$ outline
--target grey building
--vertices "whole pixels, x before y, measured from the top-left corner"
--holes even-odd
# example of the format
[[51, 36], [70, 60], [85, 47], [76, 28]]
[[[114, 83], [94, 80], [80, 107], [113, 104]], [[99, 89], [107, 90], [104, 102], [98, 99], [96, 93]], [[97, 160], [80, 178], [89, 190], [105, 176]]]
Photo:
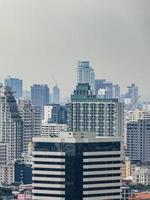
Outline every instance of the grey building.
[[117, 84], [118, 85], [114, 85], [114, 98], [119, 99], [120, 99], [121, 95], [121, 90], [119, 85]]
[[68, 123], [68, 130], [71, 131], [78, 132], [82, 131], [91, 132], [95, 132], [100, 135], [103, 136], [113, 136], [122, 135], [123, 133], [123, 104], [119, 103], [117, 99], [100, 99], [93, 95], [91, 90], [89, 84], [78, 84], [74, 93], [71, 97], [71, 101], [68, 105], [67, 119]]
[[121, 162], [122, 158], [121, 153], [121, 139], [114, 137], [95, 137], [95, 133], [78, 133], [69, 132], [65, 133], [61, 133], [59, 138], [47, 136], [32, 139], [34, 148], [33, 154], [32, 177], [33, 182], [32, 185], [32, 189], [33, 199], [52, 200], [56, 199], [67, 200], [82, 200], [87, 199], [94, 200], [99, 199], [106, 200], [110, 199], [117, 200], [121, 200]]
[[15, 98], [18, 99], [23, 96], [23, 81], [17, 78], [13, 78], [9, 76], [10, 77], [7, 77], [4, 81], [5, 88], [7, 86], [11, 88], [12, 91]]
[[126, 88], [128, 89], [126, 96], [126, 97], [131, 99], [131, 103], [133, 103], [137, 100], [139, 96], [139, 92], [138, 87], [134, 84], [132, 84]]
[[95, 94], [95, 73], [93, 69], [90, 65], [89, 61], [80, 61], [78, 62], [77, 73], [77, 84], [80, 83], [89, 83], [90, 86], [93, 94]]
[[8, 144], [6, 149], [8, 149], [9, 153], [8, 151], [9, 158], [6, 159], [11, 160], [13, 160], [21, 158], [22, 148], [23, 127], [23, 123], [22, 119], [18, 110], [17, 104], [15, 98], [12, 93], [10, 89], [10, 88], [7, 87], [5, 88], [1, 86], [0, 91], [0, 143], [5, 144], [3, 143]]
[[43, 84], [35, 84], [31, 86], [31, 99], [32, 105], [39, 106], [40, 106], [42, 110], [42, 115], [44, 111], [44, 106], [48, 104], [49, 104], [49, 89], [47, 85]]
[[41, 129], [42, 119], [42, 115], [41, 108], [37, 106], [31, 105], [31, 100], [27, 99], [23, 99], [18, 101], [18, 105], [19, 111], [23, 121], [23, 153], [27, 153], [28, 151], [28, 146], [31, 141], [32, 141], [32, 137], [41, 135]]
[[128, 122], [127, 125], [127, 155], [130, 159], [130, 160], [134, 161], [138, 161], [142, 163], [150, 163], [150, 119], [142, 119], [135, 122]]
[[59, 104], [60, 102], [60, 90], [56, 84], [53, 88], [53, 96], [52, 94], [53, 99], [52, 100], [53, 104]]

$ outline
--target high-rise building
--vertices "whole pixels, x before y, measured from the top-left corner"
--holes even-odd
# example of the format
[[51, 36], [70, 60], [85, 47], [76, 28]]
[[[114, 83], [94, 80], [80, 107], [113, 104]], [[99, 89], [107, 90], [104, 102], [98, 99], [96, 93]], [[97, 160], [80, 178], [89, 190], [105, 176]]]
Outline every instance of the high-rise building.
[[41, 107], [42, 111], [42, 116], [44, 112], [44, 106], [49, 104], [49, 89], [47, 85], [46, 85], [35, 84], [31, 86], [31, 99], [32, 105], [39, 106]]
[[137, 102], [135, 101], [138, 99], [139, 95], [138, 87], [134, 84], [130, 84], [132, 85], [128, 86], [128, 90], [126, 96], [126, 97], [131, 99], [131, 103]]
[[31, 100], [27, 99], [22, 99], [18, 101], [18, 105], [19, 111], [23, 121], [23, 153], [27, 153], [28, 151], [28, 146], [31, 141], [32, 141], [32, 137], [41, 135], [41, 131], [42, 117], [41, 108], [37, 106], [31, 105]]
[[95, 94], [95, 73], [93, 69], [90, 65], [89, 61], [80, 61], [78, 62], [77, 73], [77, 84], [80, 83], [89, 83], [90, 86], [93, 94]]
[[60, 102], [60, 90], [56, 84], [53, 88], [53, 104], [59, 104]]
[[21, 158], [22, 148], [23, 127], [23, 122], [19, 113], [16, 101], [10, 89], [10, 88], [7, 87], [5, 88], [1, 86], [0, 91], [0, 143], [4, 144], [2, 143], [8, 144], [8, 148], [6, 148], [10, 151], [8, 153], [9, 155], [9, 159], [7, 160], [13, 160]]
[[119, 99], [120, 99], [121, 96], [120, 87], [117, 83], [117, 85], [114, 85], [114, 98]]
[[120, 87], [117, 83], [117, 85], [113, 85], [113, 83], [109, 81], [107, 81], [104, 79], [97, 79], [99, 80], [95, 80], [95, 89], [97, 98], [106, 99], [120, 99]]
[[59, 104], [51, 104], [44, 107], [44, 122], [47, 123], [65, 124], [67, 124], [67, 107]]
[[56, 199], [69, 200], [78, 200], [89, 199], [93, 200], [100, 199], [105, 200], [103, 199], [121, 200], [121, 164], [122, 160], [121, 151], [121, 142], [120, 138], [112, 137], [95, 137], [95, 133], [78, 133], [68, 132], [66, 133], [61, 133], [59, 137], [53, 137], [47, 136], [38, 137], [33, 139], [33, 144], [34, 148], [33, 153], [32, 178], [33, 182], [32, 185], [32, 189], [33, 199], [52, 200]]
[[128, 122], [127, 125], [127, 155], [130, 159], [130, 160], [134, 161], [138, 161], [142, 163], [149, 163], [150, 161], [150, 124], [150, 119], [142, 119], [135, 122]]
[[118, 103], [118, 99], [102, 99], [96, 98], [96, 96], [92, 94], [89, 84], [78, 84], [74, 93], [71, 97], [71, 101], [68, 105], [68, 119], [67, 117], [68, 123], [68, 129], [69, 131], [78, 132], [82, 131], [91, 132], [95, 132], [100, 135], [103, 136], [115, 136], [122, 135], [123, 133], [123, 104], [119, 102]]
[[7, 86], [11, 88], [11, 92], [12, 91], [15, 98], [18, 99], [23, 96], [23, 81], [17, 78], [13, 78], [9, 76], [10, 77], [7, 77], [4, 81], [5, 88]]
[[109, 82], [105, 80], [96, 80], [95, 83], [96, 96], [99, 98], [104, 99], [113, 99], [113, 83], [111, 82]]

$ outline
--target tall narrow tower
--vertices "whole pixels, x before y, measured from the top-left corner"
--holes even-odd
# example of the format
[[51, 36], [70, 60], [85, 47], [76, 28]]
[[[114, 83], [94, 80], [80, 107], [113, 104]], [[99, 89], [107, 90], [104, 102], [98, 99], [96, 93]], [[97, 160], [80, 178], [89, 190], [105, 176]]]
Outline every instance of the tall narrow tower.
[[89, 83], [90, 86], [93, 93], [94, 95], [95, 93], [95, 73], [93, 69], [90, 65], [89, 61], [80, 61], [78, 62], [77, 73], [77, 84], [80, 83]]

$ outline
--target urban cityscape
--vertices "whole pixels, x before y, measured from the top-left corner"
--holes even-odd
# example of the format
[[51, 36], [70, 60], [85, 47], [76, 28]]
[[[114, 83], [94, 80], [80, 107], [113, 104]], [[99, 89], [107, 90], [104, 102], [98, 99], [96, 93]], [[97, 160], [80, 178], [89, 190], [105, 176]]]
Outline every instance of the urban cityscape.
[[132, 83], [128, 86], [125, 94], [121, 94], [121, 89], [118, 83], [114, 83], [109, 80], [100, 79], [96, 79], [94, 70], [89, 61], [78, 61], [76, 68], [76, 87], [64, 105], [60, 101], [60, 96], [61, 92], [57, 83], [52, 89], [52, 94], [47, 84], [33, 84], [30, 91], [24, 93], [23, 85], [23, 81], [17, 77], [6, 77], [0, 87], [0, 177], [1, 193], [2, 199], [16, 199], [20, 200], [25, 199], [31, 200], [61, 199], [71, 200], [92, 199], [130, 200], [135, 199], [150, 199], [150, 101], [140, 101], [140, 92], [137, 85]]
[[150, 200], [150, 89], [149, 85], [150, 63], [150, 0], [42, 0], [0, 0], [0, 200]]

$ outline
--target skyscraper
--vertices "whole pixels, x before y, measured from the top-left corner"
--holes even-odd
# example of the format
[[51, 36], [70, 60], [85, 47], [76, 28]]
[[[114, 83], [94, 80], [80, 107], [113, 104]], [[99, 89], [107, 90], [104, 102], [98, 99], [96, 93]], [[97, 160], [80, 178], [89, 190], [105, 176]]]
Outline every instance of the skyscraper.
[[67, 124], [67, 106], [65, 106], [58, 104], [51, 104], [44, 107], [44, 122], [47, 123], [65, 124]]
[[130, 84], [132, 85], [128, 86], [128, 90], [126, 96], [126, 97], [131, 99], [131, 103], [133, 103], [138, 99], [139, 95], [138, 87], [134, 84]]
[[80, 83], [89, 83], [90, 86], [93, 94], [95, 94], [95, 73], [91, 66], [90, 65], [89, 61], [80, 61], [78, 62], [77, 73], [77, 84]]
[[150, 119], [140, 119], [140, 120], [132, 122], [128, 122], [127, 125], [127, 156], [131, 159], [129, 160], [135, 161], [139, 161], [142, 163], [150, 163]]
[[120, 87], [117, 83], [117, 85], [114, 85], [114, 98], [119, 99], [120, 99], [121, 96]]
[[60, 102], [60, 90], [56, 84], [53, 88], [53, 104], [59, 104]]
[[1, 85], [0, 92], [0, 142], [4, 144], [7, 144], [8, 148], [7, 148], [9, 152], [8, 151], [9, 158], [8, 160], [14, 161], [13, 160], [21, 158], [22, 148], [23, 127], [23, 122], [21, 118], [20, 114], [17, 107], [16, 101], [9, 87], [3, 88]]
[[44, 112], [44, 106], [49, 104], [49, 90], [48, 86], [44, 84], [43, 85], [37, 84], [35, 84], [31, 86], [31, 99], [32, 105], [39, 106], [41, 107], [42, 111], [42, 116]]
[[13, 78], [9, 76], [10, 77], [7, 77], [4, 81], [4, 85], [10, 87], [12, 91], [15, 98], [18, 99], [23, 96], [23, 81], [17, 78]]
[[37, 106], [31, 105], [31, 101], [28, 99], [22, 99], [18, 101], [18, 105], [19, 111], [23, 121], [23, 153], [27, 153], [28, 151], [28, 146], [31, 141], [32, 141], [32, 137], [41, 135], [41, 131], [42, 117], [41, 108]]
[[113, 99], [113, 83], [111, 82], [109, 82], [105, 80], [97, 80], [95, 81], [96, 95], [97, 97], [103, 99]]
[[71, 131], [78, 132], [82, 131], [91, 132], [95, 132], [100, 135], [107, 136], [118, 136], [123, 134], [123, 104], [119, 102], [118, 103], [118, 99], [102, 99], [96, 98], [96, 96], [92, 94], [89, 84], [78, 84], [74, 93], [71, 97], [71, 101], [68, 105], [68, 130]]
[[120, 138], [112, 137], [95, 137], [95, 133], [87, 133], [81, 132], [79, 133], [69, 132], [66, 133], [61, 133], [59, 137], [55, 137], [45, 136], [34, 138], [33, 141], [34, 150], [33, 153], [32, 178], [33, 182], [32, 185], [32, 189], [33, 199], [40, 199], [42, 200], [47, 199], [52, 200], [56, 199], [69, 200], [100, 199], [105, 200], [103, 199], [121, 200], [121, 164], [122, 160], [121, 151], [121, 142]]

